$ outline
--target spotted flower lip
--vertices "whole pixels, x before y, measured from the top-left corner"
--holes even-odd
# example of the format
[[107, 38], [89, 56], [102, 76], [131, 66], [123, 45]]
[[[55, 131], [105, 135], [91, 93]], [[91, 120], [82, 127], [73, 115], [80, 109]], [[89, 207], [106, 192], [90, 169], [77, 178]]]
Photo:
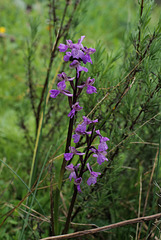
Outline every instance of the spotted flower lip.
[[58, 90], [54, 89], [50, 90], [51, 95], [50, 96], [50, 97], [55, 98], [59, 95], [58, 94], [62, 93], [63, 94], [67, 96], [71, 97], [74, 95], [69, 92], [70, 91], [65, 90], [66, 88], [65, 80], [62, 81], [57, 84], [57, 86]]
[[76, 103], [72, 105], [72, 109], [70, 113], [69, 112], [68, 117], [73, 118], [74, 117], [76, 112], [81, 110], [82, 109], [84, 108], [79, 106], [79, 102], [76, 102]]

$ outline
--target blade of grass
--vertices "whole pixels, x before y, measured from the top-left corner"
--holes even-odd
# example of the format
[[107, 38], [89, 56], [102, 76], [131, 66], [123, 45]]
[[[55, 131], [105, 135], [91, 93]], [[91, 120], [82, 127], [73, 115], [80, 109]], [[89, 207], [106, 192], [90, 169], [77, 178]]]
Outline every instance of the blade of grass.
[[[37, 166], [38, 164], [38, 154], [41, 142], [41, 138], [43, 123], [44, 117], [46, 106], [48, 102], [50, 94], [48, 90], [48, 86], [46, 89], [46, 91], [44, 105], [43, 111], [41, 115], [41, 118], [40, 118], [38, 130], [36, 140], [34, 151], [32, 162], [31, 171], [30, 173], [29, 188], [31, 188], [35, 180]], [[57, 69], [54, 77], [50, 86], [50, 91], [52, 87], [52, 86], [54, 83], [61, 66], [62, 62], [62, 60], [61, 60], [59, 65]]]
[[23, 228], [19, 237], [19, 240], [23, 239], [24, 232], [27, 224], [28, 222], [29, 217], [31, 210], [31, 209], [33, 205], [34, 201], [37, 191], [38, 187], [42, 174], [44, 170], [44, 168], [48, 159], [51, 149], [52, 146], [50, 146], [50, 148], [46, 156], [45, 160], [41, 169], [41, 171], [36, 185], [35, 190], [33, 194], [33, 196], [31, 202], [30, 207], [25, 219], [24, 223]]
[[[15, 175], [23, 184], [27, 189], [30, 193], [31, 191], [32, 196], [33, 194], [30, 189], [20, 176], [10, 167], [7, 163], [0, 159], [1, 162]], [[38, 200], [35, 198], [35, 200], [38, 204], [43, 214], [45, 215], [44, 211], [41, 206]]]

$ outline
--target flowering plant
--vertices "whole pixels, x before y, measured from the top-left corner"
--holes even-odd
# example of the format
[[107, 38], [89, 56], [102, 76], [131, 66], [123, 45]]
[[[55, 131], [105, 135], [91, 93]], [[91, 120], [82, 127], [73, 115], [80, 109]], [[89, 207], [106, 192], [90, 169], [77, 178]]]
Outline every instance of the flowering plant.
[[[69, 227], [71, 215], [74, 205], [78, 191], [80, 193], [82, 192], [80, 184], [84, 182], [83, 174], [88, 171], [88, 178], [86, 182], [89, 186], [97, 183], [97, 179], [101, 173], [99, 172], [94, 172], [92, 167], [91, 160], [91, 155], [97, 159], [97, 163], [100, 165], [105, 161], [109, 161], [106, 157], [108, 147], [106, 143], [109, 139], [101, 135], [100, 130], [96, 130], [96, 125], [99, 119], [91, 120], [83, 115], [83, 122], [77, 126], [73, 135], [74, 120], [78, 111], [80, 112], [83, 108], [83, 107], [79, 105], [79, 101], [82, 90], [86, 87], [86, 94], [93, 94], [97, 93], [97, 89], [93, 85], [96, 79], [89, 77], [84, 81], [81, 81], [81, 71], [88, 72], [88, 68], [83, 66], [83, 64], [92, 63], [91, 54], [95, 53], [96, 50], [93, 48], [88, 48], [83, 46], [82, 42], [85, 36], [81, 36], [81, 37], [75, 45], [71, 40], [66, 40], [66, 44], [60, 44], [58, 48], [60, 52], [65, 52], [64, 61], [69, 63], [69, 68], [75, 69], [76, 73], [76, 77], [70, 77], [64, 72], [63, 72], [57, 76], [59, 81], [57, 85], [57, 89], [50, 90], [51, 96], [49, 97], [56, 98], [59, 94], [63, 94], [68, 97], [69, 102], [69, 106], [71, 110], [68, 115], [69, 119], [70, 117], [69, 124], [68, 133], [65, 152], [60, 174], [59, 187], [59, 192], [61, 188], [63, 176], [66, 170], [70, 172], [69, 178], [70, 180], [74, 179], [74, 192], [63, 233], [67, 232]], [[84, 152], [78, 151], [75, 147], [71, 146], [71, 141], [72, 137], [76, 145], [81, 140], [79, 139], [86, 138], [85, 142], [86, 146]], [[77, 162], [75, 166], [71, 162], [75, 156], [79, 156], [79, 163]], [[99, 138], [99, 144], [97, 149], [93, 144], [93, 143], [96, 138]], [[68, 81], [71, 87], [70, 91], [66, 90], [67, 86], [66, 85]]]

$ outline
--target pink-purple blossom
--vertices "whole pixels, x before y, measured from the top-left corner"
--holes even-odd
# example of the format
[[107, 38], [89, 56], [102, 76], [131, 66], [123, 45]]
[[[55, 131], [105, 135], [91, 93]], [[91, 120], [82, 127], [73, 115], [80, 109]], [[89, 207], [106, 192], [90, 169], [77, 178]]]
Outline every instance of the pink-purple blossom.
[[65, 52], [68, 48], [68, 46], [64, 44], [60, 44], [58, 47], [60, 52]]
[[96, 130], [97, 135], [100, 137], [100, 143], [105, 142], [111, 140], [109, 138], [105, 137], [102, 136], [100, 132], [100, 130]]
[[71, 165], [68, 165], [64, 168], [67, 168], [65, 169], [71, 172], [69, 176], [70, 181], [73, 179], [71, 178], [76, 179], [77, 178], [77, 174], [76, 174], [78, 169], [80, 165], [81, 164], [77, 164], [75, 167], [73, 164], [69, 164]]
[[78, 87], [78, 88], [82, 88], [87, 87], [87, 92], [86, 90], [87, 94], [97, 93], [97, 89], [93, 86], [92, 85], [94, 84], [95, 80], [94, 78], [92, 79], [89, 77], [84, 84], [83, 84], [79, 86]]
[[[88, 62], [90, 62], [92, 65], [92, 61], [90, 55], [94, 53], [96, 50], [93, 48], [88, 48], [84, 46], [83, 46], [82, 42], [85, 37], [86, 36], [81, 36], [81, 38], [77, 41], [79, 42], [75, 44], [70, 40], [66, 40], [66, 43], [68, 44], [60, 44], [59, 47], [58, 46], [60, 52], [66, 52], [66, 55], [64, 57], [64, 61], [72, 61], [77, 59], [79, 61], [83, 61], [84, 65], [85, 64]], [[71, 52], [66, 50], [71, 50]]]
[[89, 163], [87, 163], [87, 167], [90, 173], [90, 177], [88, 178], [87, 183], [90, 187], [91, 184], [95, 184], [97, 181], [97, 177], [102, 174], [100, 172], [96, 172], [92, 171], [92, 169]]
[[97, 158], [97, 162], [100, 166], [104, 161], [108, 161], [108, 159], [106, 157], [107, 154], [106, 149], [107, 149], [105, 145], [101, 143], [100, 145], [99, 143], [98, 149], [97, 149], [93, 147], [90, 149], [93, 153], [94, 151], [93, 157], [96, 157]]
[[80, 187], [81, 181], [82, 183], [82, 178], [80, 177], [78, 178], [76, 178], [74, 182], [75, 186], [76, 185], [78, 192], [82, 192]]
[[69, 92], [70, 91], [65, 90], [66, 88], [65, 80], [62, 81], [57, 84], [57, 86], [58, 90], [54, 89], [50, 90], [50, 97], [55, 98], [59, 95], [58, 94], [62, 93], [63, 94], [67, 96], [71, 97], [74, 95]]
[[79, 102], [76, 102], [76, 103], [72, 105], [72, 109], [70, 113], [69, 112], [68, 117], [73, 118], [74, 117], [76, 112], [81, 110], [82, 109], [84, 108], [79, 106]]
[[66, 81], [72, 81], [76, 78], [74, 76], [73, 78], [66, 76], [68, 75], [64, 72], [62, 72], [62, 73], [57, 75], [58, 79], [61, 81], [65, 80]]
[[97, 135], [100, 137], [100, 146], [99, 144], [100, 148], [101, 148], [105, 150], [109, 149], [108, 148], [107, 144], [105, 143], [110, 140], [108, 139], [110, 138], [104, 137], [101, 135], [99, 130], [96, 130]]
[[90, 120], [90, 119], [84, 116], [83, 117], [83, 122], [87, 125], [88, 125], [92, 123], [97, 123], [98, 121], [98, 119], [94, 120]]
[[65, 160], [67, 161], [71, 160], [74, 155], [78, 155], [81, 156], [85, 154], [86, 153], [81, 153], [81, 152], [76, 150], [75, 148], [70, 146], [69, 148], [70, 152], [71, 153], [65, 153], [64, 156]]
[[74, 68], [76, 68], [77, 72], [77, 77], [79, 77], [79, 72], [83, 71], [88, 72], [88, 69], [85, 67], [81, 66], [79, 61], [77, 60], [75, 60], [69, 65], [71, 69]]
[[75, 130], [76, 135], [75, 133], [72, 137], [74, 139], [74, 143], [78, 143], [80, 139], [80, 136], [85, 134], [86, 132], [86, 125], [84, 122], [81, 124], [79, 124]]
[[89, 134], [87, 135], [91, 134], [91, 131], [86, 132], [88, 131], [86, 131], [86, 126], [92, 123], [97, 123], [98, 121], [98, 119], [94, 120], [93, 121], [88, 118], [84, 116], [83, 117], [83, 123], [79, 124], [75, 130], [75, 134], [71, 137], [74, 139], [74, 143], [78, 143], [80, 139], [81, 134], [82, 135]]

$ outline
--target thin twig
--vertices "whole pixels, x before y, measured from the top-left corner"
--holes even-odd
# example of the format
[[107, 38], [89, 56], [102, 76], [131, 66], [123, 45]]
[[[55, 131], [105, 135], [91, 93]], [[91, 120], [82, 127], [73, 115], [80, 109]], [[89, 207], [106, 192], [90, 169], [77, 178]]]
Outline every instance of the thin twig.
[[[138, 27], [139, 31], [138, 36], [138, 41], [136, 51], [137, 55], [136, 58], [138, 58], [139, 54], [140, 43], [141, 35], [141, 31], [142, 17], [144, 5], [144, 0], [141, 0], [140, 11], [140, 18]], [[141, 59], [141, 56], [140, 57]]]
[[52, 51], [52, 42], [53, 44], [52, 35], [52, 22], [51, 24], [52, 20], [52, 4], [51, 0], [49, 0], [48, 7], [49, 5], [49, 23], [48, 28], [49, 34], [50, 52]]
[[87, 230], [81, 231], [74, 233], [62, 235], [51, 237], [49, 237], [41, 239], [39, 240], [53, 240], [68, 239], [76, 237], [84, 236], [85, 235], [94, 234], [99, 232], [108, 230], [116, 228], [121, 227], [128, 225], [133, 224], [140, 222], [149, 221], [155, 219], [161, 218], [161, 213], [157, 213], [159, 214], [156, 214], [144, 217], [136, 218], [128, 220], [123, 221], [109, 225], [101, 227], [94, 229]]
[[37, 116], [36, 120], [37, 124], [36, 125], [36, 129], [38, 129], [39, 121], [40, 117], [41, 107], [43, 102], [46, 89], [48, 85], [50, 74], [52, 66], [52, 65], [57, 47], [61, 34], [62, 29], [64, 20], [66, 14], [67, 8], [69, 4], [69, 1], [66, 1], [66, 3], [63, 14], [60, 26], [60, 28], [57, 35], [53, 48], [51, 52], [51, 54], [49, 64], [47, 71], [47, 73], [43, 89], [41, 95], [39, 103], [37, 110]]

